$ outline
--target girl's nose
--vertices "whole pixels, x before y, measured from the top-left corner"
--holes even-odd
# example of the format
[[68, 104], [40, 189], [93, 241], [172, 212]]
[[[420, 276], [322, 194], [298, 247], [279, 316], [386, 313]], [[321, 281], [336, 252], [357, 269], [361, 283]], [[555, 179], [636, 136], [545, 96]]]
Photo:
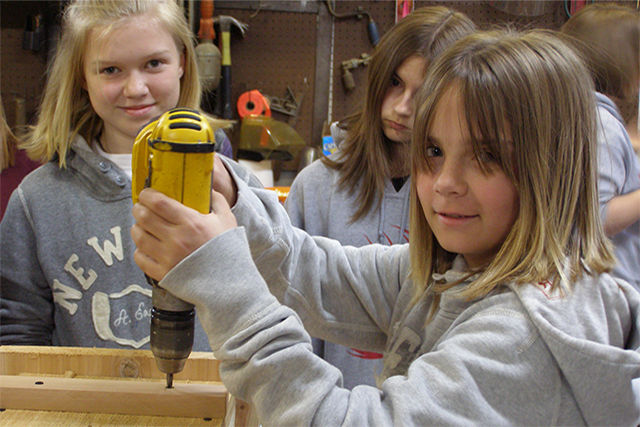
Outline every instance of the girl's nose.
[[413, 94], [410, 90], [405, 90], [401, 96], [398, 99], [394, 107], [397, 114], [404, 116], [409, 116], [413, 114]]
[[434, 186], [434, 190], [439, 194], [445, 196], [457, 196], [465, 194], [468, 187], [465, 178], [465, 173], [461, 163], [460, 162], [445, 160], [440, 167], [435, 171], [436, 175]]
[[128, 97], [138, 97], [146, 95], [148, 93], [148, 89], [146, 81], [143, 75], [135, 71], [129, 75], [125, 84], [124, 91], [124, 95]]

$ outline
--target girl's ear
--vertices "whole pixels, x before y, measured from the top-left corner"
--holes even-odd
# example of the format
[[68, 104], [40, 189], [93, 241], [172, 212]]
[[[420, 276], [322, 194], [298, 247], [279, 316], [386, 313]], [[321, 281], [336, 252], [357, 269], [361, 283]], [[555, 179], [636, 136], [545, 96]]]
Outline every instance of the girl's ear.
[[88, 87], [86, 79], [86, 74], [85, 65], [83, 65], [82, 70], [81, 68], [79, 79], [81, 88], [85, 90], [86, 91], [88, 91]]
[[180, 79], [183, 77], [184, 73], [185, 61], [186, 61], [185, 57], [185, 53], [183, 52], [180, 56], [179, 78]]

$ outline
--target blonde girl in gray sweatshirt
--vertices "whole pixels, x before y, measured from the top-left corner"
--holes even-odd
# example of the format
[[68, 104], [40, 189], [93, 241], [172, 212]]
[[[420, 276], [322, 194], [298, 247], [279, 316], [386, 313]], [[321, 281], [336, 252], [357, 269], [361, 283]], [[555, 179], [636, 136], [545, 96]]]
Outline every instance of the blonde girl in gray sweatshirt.
[[[201, 91], [192, 34], [181, 8], [172, 0], [77, 0], [66, 3], [62, 19], [62, 31], [48, 76], [36, 124], [22, 146], [30, 157], [44, 164], [27, 176], [12, 194], [0, 226], [0, 344], [80, 346], [134, 349], [149, 348], [150, 334], [151, 287], [133, 260], [134, 246], [128, 232], [133, 222], [131, 214], [131, 152], [135, 137], [142, 126], [165, 111], [178, 106], [196, 108], [200, 105]], [[197, 326], [194, 349], [206, 352], [210, 348], [204, 331]]]

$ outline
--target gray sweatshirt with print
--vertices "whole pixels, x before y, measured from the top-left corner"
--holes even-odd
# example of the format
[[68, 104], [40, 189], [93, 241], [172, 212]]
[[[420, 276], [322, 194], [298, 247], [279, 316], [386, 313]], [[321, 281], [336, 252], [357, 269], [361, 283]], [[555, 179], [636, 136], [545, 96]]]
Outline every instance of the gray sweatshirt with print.
[[[79, 136], [74, 142], [65, 169], [60, 169], [56, 159], [42, 166], [26, 177], [12, 195], [0, 226], [0, 344], [47, 345], [149, 349], [151, 289], [142, 272], [133, 260], [134, 245], [129, 233], [133, 223], [130, 178], [113, 163], [95, 153]], [[193, 351], [210, 351], [206, 335], [197, 321]]]
[[[521, 285], [505, 284], [501, 291], [471, 302], [460, 298], [455, 287], [442, 296], [440, 309], [427, 324], [429, 298], [412, 305], [413, 286], [409, 277], [408, 245], [344, 247], [334, 240], [311, 236], [291, 226], [287, 215], [272, 191], [249, 189], [242, 181], [244, 174], [236, 176], [240, 196], [233, 210], [241, 226], [216, 237], [178, 264], [159, 284], [174, 294], [195, 304], [220, 365], [221, 378], [232, 393], [254, 405], [262, 423], [267, 426], [300, 425], [462, 425], [638, 425], [640, 421], [640, 294], [632, 287], [607, 275], [585, 277], [569, 291], [551, 291], [548, 283]], [[304, 325], [313, 336], [385, 354], [381, 387], [359, 386], [350, 391], [342, 387], [341, 372], [314, 354]], [[443, 278], [454, 281], [463, 267], [459, 261]]]

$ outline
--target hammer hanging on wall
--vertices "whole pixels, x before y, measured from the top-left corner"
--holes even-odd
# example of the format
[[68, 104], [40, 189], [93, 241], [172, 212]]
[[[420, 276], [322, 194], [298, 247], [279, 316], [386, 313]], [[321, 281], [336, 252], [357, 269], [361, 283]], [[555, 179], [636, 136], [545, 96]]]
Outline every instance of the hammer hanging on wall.
[[221, 71], [222, 75], [221, 88], [222, 118], [227, 119], [232, 119], [231, 88], [231, 65], [230, 36], [231, 26], [234, 25], [239, 28], [243, 36], [248, 25], [230, 16], [221, 15], [214, 18], [214, 22], [220, 25], [220, 41], [222, 48], [222, 62]]

